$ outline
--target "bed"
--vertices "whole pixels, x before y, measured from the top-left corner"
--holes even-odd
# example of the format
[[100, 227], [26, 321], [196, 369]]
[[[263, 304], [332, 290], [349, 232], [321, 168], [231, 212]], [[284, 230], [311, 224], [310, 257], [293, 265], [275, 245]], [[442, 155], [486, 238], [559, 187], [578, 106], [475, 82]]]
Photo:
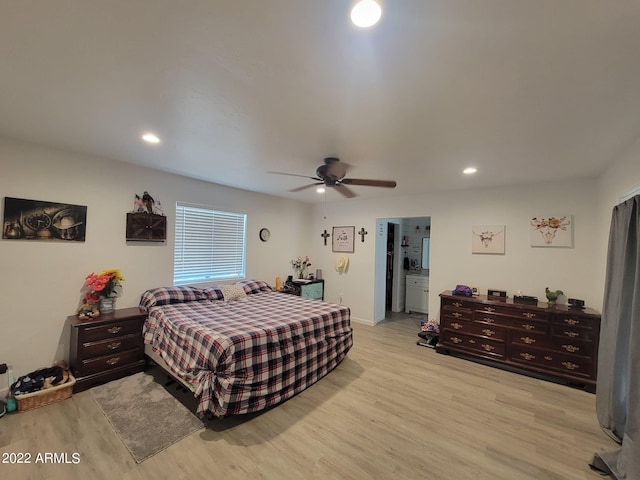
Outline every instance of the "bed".
[[140, 304], [148, 313], [143, 330], [145, 350], [152, 359], [189, 388], [198, 400], [197, 415], [220, 417], [259, 411], [288, 399], [304, 390], [332, 371], [346, 356], [353, 343], [349, 307], [277, 292], [263, 281], [246, 280], [235, 284], [201, 289], [190, 287], [167, 287], [148, 290], [141, 297]]

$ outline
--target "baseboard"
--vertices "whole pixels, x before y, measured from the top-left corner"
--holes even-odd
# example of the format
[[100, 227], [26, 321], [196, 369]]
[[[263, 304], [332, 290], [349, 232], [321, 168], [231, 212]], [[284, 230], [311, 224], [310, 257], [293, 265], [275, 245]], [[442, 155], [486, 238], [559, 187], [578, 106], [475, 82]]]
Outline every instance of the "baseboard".
[[355, 317], [351, 317], [351, 321], [368, 325], [373, 326], [376, 324], [373, 321], [365, 319], [363, 319]]

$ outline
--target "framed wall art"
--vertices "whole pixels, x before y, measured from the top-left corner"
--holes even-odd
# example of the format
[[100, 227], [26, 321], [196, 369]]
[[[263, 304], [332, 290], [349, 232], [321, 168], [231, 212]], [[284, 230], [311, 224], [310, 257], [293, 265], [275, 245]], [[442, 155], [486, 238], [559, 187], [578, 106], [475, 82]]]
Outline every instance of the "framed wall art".
[[563, 247], [568, 248], [573, 247], [573, 219], [571, 215], [559, 215], [555, 216], [538, 216], [530, 218], [530, 242], [532, 247]]
[[42, 201], [4, 197], [4, 208], [2, 238], [10, 240], [56, 240], [85, 242], [87, 207], [83, 206]]
[[337, 227], [333, 227], [332, 234], [332, 251], [335, 252], [354, 253], [354, 242], [355, 226], [339, 226]]
[[505, 225], [478, 225], [472, 227], [472, 254], [505, 254]]

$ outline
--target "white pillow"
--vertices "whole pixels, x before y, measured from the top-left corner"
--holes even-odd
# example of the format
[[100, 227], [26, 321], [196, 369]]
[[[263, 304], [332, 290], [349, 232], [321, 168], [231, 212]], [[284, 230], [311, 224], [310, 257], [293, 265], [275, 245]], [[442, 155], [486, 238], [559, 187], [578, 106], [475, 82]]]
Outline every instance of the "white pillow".
[[226, 302], [230, 302], [234, 300], [241, 301], [247, 301], [246, 293], [242, 285], [218, 285], [222, 292], [224, 301]]

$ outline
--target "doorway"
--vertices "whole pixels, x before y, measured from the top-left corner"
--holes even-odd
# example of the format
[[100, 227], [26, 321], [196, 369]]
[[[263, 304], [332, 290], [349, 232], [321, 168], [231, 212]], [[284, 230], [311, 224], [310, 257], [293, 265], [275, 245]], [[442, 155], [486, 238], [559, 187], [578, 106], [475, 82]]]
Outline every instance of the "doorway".
[[428, 252], [423, 256], [423, 248], [429, 248], [429, 241], [422, 240], [431, 237], [431, 217], [384, 218], [376, 220], [375, 279], [374, 308], [374, 324], [386, 319], [398, 318], [398, 313], [405, 313], [406, 281], [406, 274], [413, 275], [429, 276]]

